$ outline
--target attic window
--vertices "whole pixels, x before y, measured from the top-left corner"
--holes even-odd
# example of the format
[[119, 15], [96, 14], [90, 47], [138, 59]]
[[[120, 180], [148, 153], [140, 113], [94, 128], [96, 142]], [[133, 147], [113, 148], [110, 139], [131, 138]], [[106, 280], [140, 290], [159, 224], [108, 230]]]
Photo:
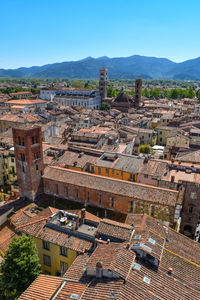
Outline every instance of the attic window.
[[142, 248], [148, 251], [148, 252], [152, 252], [152, 249], [144, 244], [140, 244]]
[[144, 276], [143, 281], [144, 282], [148, 284], [150, 284], [151, 281], [148, 277]]
[[141, 239], [141, 235], [137, 235], [133, 238], [138, 240]]
[[151, 243], [153, 245], [157, 244], [156, 243], [156, 241], [154, 239], [150, 238], [148, 239], [149, 243]]

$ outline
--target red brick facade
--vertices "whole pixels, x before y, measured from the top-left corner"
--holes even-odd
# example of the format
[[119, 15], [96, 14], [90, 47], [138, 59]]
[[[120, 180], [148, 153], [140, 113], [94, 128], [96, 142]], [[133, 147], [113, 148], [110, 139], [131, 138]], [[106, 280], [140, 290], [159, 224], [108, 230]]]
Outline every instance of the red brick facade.
[[21, 197], [25, 197], [33, 201], [37, 195], [40, 191], [41, 177], [43, 174], [43, 157], [42, 144], [41, 127], [37, 126], [28, 126], [24, 128], [13, 128], [13, 137], [15, 152], [16, 167], [17, 173], [18, 183], [20, 195]]

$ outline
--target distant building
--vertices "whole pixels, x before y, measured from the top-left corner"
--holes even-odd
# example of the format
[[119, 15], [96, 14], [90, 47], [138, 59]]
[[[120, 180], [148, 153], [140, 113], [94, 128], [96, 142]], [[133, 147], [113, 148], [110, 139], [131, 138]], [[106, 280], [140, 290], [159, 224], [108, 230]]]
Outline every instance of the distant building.
[[135, 106], [138, 107], [140, 106], [142, 98], [142, 79], [136, 79], [135, 84]]
[[44, 90], [40, 90], [40, 98], [46, 100], [52, 101], [52, 100], [62, 106], [81, 106], [87, 109], [99, 109], [100, 107], [101, 102], [101, 98], [99, 93], [93, 90], [79, 89], [80, 90], [74, 89], [42, 89]]
[[99, 88], [101, 99], [102, 100], [106, 98], [107, 98], [107, 94], [108, 78], [108, 69], [106, 68], [100, 68], [99, 79]]
[[122, 112], [128, 113], [128, 111], [129, 109], [134, 107], [134, 103], [131, 97], [127, 95], [124, 91], [122, 91], [111, 104], [111, 108], [117, 109], [118, 110]]
[[55, 102], [62, 106], [80, 106], [85, 108], [86, 109], [99, 109], [100, 107], [101, 99], [99, 95], [94, 91], [89, 91], [89, 93], [87, 94], [82, 94], [80, 91], [79, 95], [72, 95], [74, 94], [68, 95], [62, 95], [60, 96], [58, 95], [54, 97], [54, 102]]
[[32, 93], [33, 92], [27, 91], [24, 91], [20, 92], [10, 93], [9, 96], [14, 98], [21, 99], [25, 99], [29, 98], [33, 96]]

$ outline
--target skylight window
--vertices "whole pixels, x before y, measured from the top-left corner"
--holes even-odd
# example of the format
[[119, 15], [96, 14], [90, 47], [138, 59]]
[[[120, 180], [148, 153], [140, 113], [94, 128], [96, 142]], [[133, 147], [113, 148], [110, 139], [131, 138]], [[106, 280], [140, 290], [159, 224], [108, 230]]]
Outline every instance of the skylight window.
[[138, 240], [141, 239], [141, 235], [137, 235], [133, 238]]
[[148, 277], [144, 276], [143, 281], [144, 282], [148, 284], [150, 284], [151, 281]]
[[73, 299], [78, 300], [79, 299], [79, 295], [77, 294], [71, 294], [70, 297], [70, 299]]
[[149, 243], [150, 243], [154, 245], [156, 244], [156, 241], [154, 239], [150, 238], [148, 239]]

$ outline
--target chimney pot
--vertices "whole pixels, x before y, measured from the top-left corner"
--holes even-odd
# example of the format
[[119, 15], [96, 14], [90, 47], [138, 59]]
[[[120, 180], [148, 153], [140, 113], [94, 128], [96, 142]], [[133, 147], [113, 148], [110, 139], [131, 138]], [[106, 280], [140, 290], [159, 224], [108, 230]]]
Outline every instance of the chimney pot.
[[102, 278], [103, 272], [103, 263], [100, 261], [96, 263], [96, 277], [98, 278]]
[[169, 267], [168, 271], [168, 275], [172, 275], [173, 271], [173, 268]]
[[81, 211], [81, 222], [84, 223], [85, 222], [85, 218], [86, 212], [85, 208], [82, 208]]
[[129, 249], [130, 248], [130, 244], [129, 241], [126, 245], [126, 249]]

